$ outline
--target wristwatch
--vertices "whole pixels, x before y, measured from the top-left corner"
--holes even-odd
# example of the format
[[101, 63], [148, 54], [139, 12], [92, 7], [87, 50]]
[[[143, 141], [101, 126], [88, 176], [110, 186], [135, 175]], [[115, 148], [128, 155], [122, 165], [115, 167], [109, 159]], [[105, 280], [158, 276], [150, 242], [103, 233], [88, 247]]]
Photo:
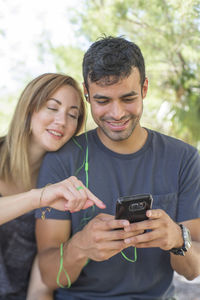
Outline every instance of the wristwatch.
[[180, 255], [183, 256], [185, 255], [185, 251], [186, 253], [190, 248], [192, 246], [192, 242], [190, 232], [188, 228], [187, 228], [182, 224], [178, 224], [180, 227], [182, 231], [182, 235], [183, 239], [184, 242], [182, 247], [178, 248], [173, 248], [169, 250], [171, 252], [176, 255]]

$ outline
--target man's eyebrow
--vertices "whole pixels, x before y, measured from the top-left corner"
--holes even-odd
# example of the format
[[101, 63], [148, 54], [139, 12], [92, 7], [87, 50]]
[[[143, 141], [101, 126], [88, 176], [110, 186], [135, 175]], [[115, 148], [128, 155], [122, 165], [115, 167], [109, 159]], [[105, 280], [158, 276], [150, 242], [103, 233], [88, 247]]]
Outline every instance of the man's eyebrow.
[[[138, 96], [138, 93], [134, 91], [132, 91], [130, 92], [122, 95], [118, 98], [124, 98], [134, 96]], [[112, 98], [104, 95], [98, 94], [96, 94], [92, 97], [96, 99], [102, 99], [109, 100]]]
[[108, 100], [112, 98], [110, 97], [99, 94], [95, 94], [93, 97], [93, 98], [98, 99], [104, 99]]
[[132, 97], [133, 96], [138, 96], [138, 93], [134, 91], [131, 91], [131, 92], [121, 95], [120, 98]]

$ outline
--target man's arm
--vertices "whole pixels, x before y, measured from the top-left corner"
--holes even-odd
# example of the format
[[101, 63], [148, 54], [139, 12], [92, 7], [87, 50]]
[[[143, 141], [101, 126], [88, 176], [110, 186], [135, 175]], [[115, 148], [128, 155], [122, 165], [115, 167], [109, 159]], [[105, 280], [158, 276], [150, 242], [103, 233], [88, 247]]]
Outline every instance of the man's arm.
[[[143, 248], [158, 247], [163, 250], [168, 251], [173, 248], [179, 248], [183, 246], [183, 239], [181, 230], [178, 224], [173, 221], [168, 215], [167, 213], [160, 209], [155, 209], [147, 212], [147, 216], [149, 217], [149, 220], [131, 224], [124, 230], [126, 231], [145, 230], [149, 229], [150, 231], [140, 235], [125, 239], [125, 243], [130, 246], [134, 246], [138, 248]], [[192, 246], [184, 256], [180, 256], [170, 253], [171, 265], [174, 270], [189, 280], [192, 280], [200, 274], [200, 219], [196, 219], [182, 222], [188, 229], [190, 229], [192, 241]]]
[[189, 280], [193, 280], [195, 278], [200, 275], [200, 218], [198, 219], [182, 222], [190, 231], [192, 240], [192, 247], [186, 252], [185, 256], [178, 256], [171, 253], [171, 265], [174, 270], [185, 277]]
[[71, 227], [71, 221], [67, 220], [63, 220], [45, 219], [46, 220], [36, 219], [36, 237], [38, 249], [39, 265], [42, 279], [44, 283], [52, 289], [57, 288], [56, 280], [60, 265], [60, 244], [65, 242], [69, 239], [70, 235]]
[[[39, 262], [42, 278], [45, 284], [52, 289], [58, 288], [56, 281], [60, 265], [60, 244], [64, 243], [63, 265], [69, 276], [71, 283], [77, 280], [81, 271], [84, 267], [88, 259], [88, 258], [97, 261], [102, 261], [108, 259], [128, 246], [124, 243], [124, 239], [134, 235], [132, 233], [128, 233], [123, 230], [112, 230], [118, 228], [124, 228], [130, 224], [127, 220], [115, 220], [113, 216], [105, 214], [100, 214], [92, 219], [82, 230], [77, 233], [70, 239], [71, 223], [69, 220], [65, 221], [61, 220], [42, 220], [38, 219], [36, 225], [36, 234], [38, 246], [39, 258]], [[68, 281], [63, 271], [60, 277], [60, 283], [64, 286], [68, 286]], [[141, 233], [140, 231], [136, 231], [135, 234]]]

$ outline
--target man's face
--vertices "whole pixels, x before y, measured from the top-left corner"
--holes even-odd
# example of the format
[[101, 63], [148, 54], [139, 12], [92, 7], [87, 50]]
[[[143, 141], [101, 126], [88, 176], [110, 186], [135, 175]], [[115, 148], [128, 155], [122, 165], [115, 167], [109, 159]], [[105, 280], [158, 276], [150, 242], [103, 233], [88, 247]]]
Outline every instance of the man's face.
[[129, 77], [123, 79], [116, 83], [112, 85], [103, 85], [89, 82], [89, 100], [91, 107], [91, 111], [93, 118], [95, 122], [98, 126], [98, 134], [101, 139], [105, 144], [109, 145], [109, 142], [114, 142], [123, 141], [129, 139], [133, 134], [136, 129], [139, 125], [139, 121], [141, 117], [143, 109], [143, 98], [146, 96], [148, 84], [147, 78], [141, 91], [140, 75], [138, 69], [135, 67]]

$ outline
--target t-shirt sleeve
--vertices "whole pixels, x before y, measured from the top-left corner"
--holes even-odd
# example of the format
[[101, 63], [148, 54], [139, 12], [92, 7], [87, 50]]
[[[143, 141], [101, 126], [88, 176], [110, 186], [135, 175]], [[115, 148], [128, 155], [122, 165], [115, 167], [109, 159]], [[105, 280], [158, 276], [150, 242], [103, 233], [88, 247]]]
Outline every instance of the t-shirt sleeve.
[[180, 175], [179, 192], [178, 197], [179, 201], [177, 221], [179, 222], [191, 219], [200, 218], [200, 156], [196, 148], [194, 151], [190, 151], [190, 155], [184, 157], [183, 166], [180, 171]]
[[[66, 164], [63, 164], [63, 163], [58, 153], [54, 152], [50, 153], [47, 153], [44, 158], [40, 168], [39, 174], [37, 182], [37, 187], [40, 188], [50, 183], [52, 184], [63, 180], [69, 177], [69, 175]], [[70, 214], [71, 213], [58, 210], [51, 208], [50, 212], [46, 210], [45, 217], [45, 218], [54, 219], [59, 219], [63, 220], [70, 219]], [[37, 218], [41, 218], [42, 211], [46, 209], [44, 208], [40, 209], [35, 210], [35, 217]]]

